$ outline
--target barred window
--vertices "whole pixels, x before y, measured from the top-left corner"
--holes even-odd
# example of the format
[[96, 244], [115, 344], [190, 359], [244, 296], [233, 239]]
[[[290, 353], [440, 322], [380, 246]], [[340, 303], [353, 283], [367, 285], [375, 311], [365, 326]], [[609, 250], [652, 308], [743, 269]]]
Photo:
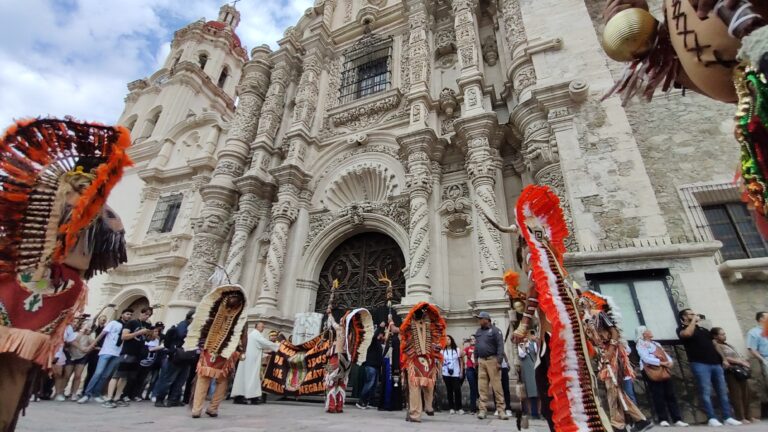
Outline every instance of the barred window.
[[721, 251], [724, 260], [754, 258], [768, 256], [768, 249], [764, 240], [761, 236], [745, 204], [740, 202], [731, 202], [722, 204], [702, 206], [704, 213], [712, 233], [716, 239], [723, 243]]
[[183, 195], [180, 193], [160, 198], [153, 214], [148, 232], [167, 233], [172, 231], [181, 206]]
[[344, 53], [344, 60], [339, 99], [342, 104], [384, 91], [390, 88], [392, 63], [391, 55], [392, 51], [392, 37], [379, 36], [369, 33]]

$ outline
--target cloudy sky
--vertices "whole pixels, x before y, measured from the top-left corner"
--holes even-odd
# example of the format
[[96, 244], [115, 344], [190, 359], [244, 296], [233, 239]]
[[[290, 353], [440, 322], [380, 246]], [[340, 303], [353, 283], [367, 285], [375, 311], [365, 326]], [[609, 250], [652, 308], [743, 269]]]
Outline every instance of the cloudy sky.
[[[122, 112], [127, 82], [150, 75], [165, 60], [174, 31], [200, 18], [216, 19], [223, 0], [0, 0], [0, 130], [17, 118], [45, 115], [72, 115], [80, 119], [114, 123]], [[266, 43], [273, 47], [287, 26], [293, 25], [314, 0], [242, 0], [236, 4], [241, 13], [241, 23], [236, 31], [248, 49]]]

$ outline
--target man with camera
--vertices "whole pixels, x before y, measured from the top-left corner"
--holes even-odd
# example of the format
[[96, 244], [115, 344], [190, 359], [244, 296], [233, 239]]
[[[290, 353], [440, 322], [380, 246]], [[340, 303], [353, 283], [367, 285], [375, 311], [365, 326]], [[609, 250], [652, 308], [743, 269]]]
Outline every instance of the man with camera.
[[699, 387], [699, 395], [708, 419], [708, 426], [723, 426], [716, 417], [714, 408], [711, 401], [712, 386], [713, 382], [720, 404], [725, 424], [734, 426], [742, 423], [733, 418], [726, 385], [723, 364], [725, 360], [716, 349], [710, 332], [697, 324], [706, 317], [695, 313], [692, 309], [685, 309], [679, 312], [680, 325], [676, 331], [686, 350], [691, 369]]

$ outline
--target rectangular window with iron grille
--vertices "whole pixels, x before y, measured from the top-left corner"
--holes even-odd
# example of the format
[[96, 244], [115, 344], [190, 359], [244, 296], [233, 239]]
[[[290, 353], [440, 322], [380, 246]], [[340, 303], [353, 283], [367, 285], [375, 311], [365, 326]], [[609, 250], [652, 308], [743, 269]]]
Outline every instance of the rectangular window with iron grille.
[[668, 271], [664, 269], [600, 274], [586, 274], [587, 279], [591, 288], [611, 298], [620, 311], [622, 319], [622, 328], [625, 338], [629, 340], [633, 339], [635, 330], [638, 326], [643, 325], [651, 329], [658, 340], [677, 340], [676, 330], [677, 326], [677, 310], [669, 284], [670, 277]]
[[384, 91], [390, 88], [391, 82], [392, 58], [392, 36], [386, 37], [371, 34], [367, 34], [344, 53], [344, 62], [339, 93], [339, 102], [343, 104]]
[[750, 213], [745, 204], [740, 202], [733, 202], [720, 204], [701, 206], [714, 238], [724, 244], [720, 251], [724, 260], [755, 258], [768, 256], [768, 248], [765, 241], [759, 233]]
[[183, 196], [181, 193], [167, 196], [161, 197], [153, 214], [148, 231], [150, 233], [167, 233], [172, 231], [181, 207]]

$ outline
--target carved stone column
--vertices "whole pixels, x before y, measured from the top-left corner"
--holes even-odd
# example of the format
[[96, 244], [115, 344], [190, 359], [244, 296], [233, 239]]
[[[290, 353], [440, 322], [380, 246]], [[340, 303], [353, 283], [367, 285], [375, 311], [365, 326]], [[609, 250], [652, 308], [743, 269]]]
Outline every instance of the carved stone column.
[[407, 71], [405, 70], [407, 80], [410, 84], [406, 98], [409, 108], [410, 130], [419, 130], [427, 127], [430, 115], [430, 108], [433, 104], [430, 93], [431, 69], [431, 59], [429, 45], [432, 23], [432, 15], [429, 9], [428, 2], [417, 0], [410, 0], [407, 5], [409, 30], [407, 41], [408, 59]]
[[270, 64], [269, 59], [270, 51], [267, 46], [256, 47], [252, 52], [253, 59], [244, 67], [244, 75], [238, 88], [239, 102], [224, 149], [219, 152], [219, 159], [210, 183], [200, 189], [204, 204], [201, 216], [194, 223], [195, 234], [191, 256], [182, 276], [178, 300], [198, 301], [204, 296], [208, 288], [207, 281], [218, 262], [231, 225], [232, 212], [238, 193], [234, 180], [242, 175], [249, 159], [250, 145], [256, 134], [259, 116], [269, 81]]
[[464, 107], [463, 114], [468, 115], [483, 113], [483, 78], [479, 56], [479, 37], [477, 32], [475, 12], [477, 5], [477, 0], [453, 0], [453, 8], [455, 20], [454, 25], [459, 62], [461, 67], [460, 76], [457, 81], [464, 96]]
[[500, 220], [496, 202], [496, 171], [500, 168], [496, 149], [492, 147], [491, 141], [498, 123], [495, 114], [486, 114], [467, 119], [463, 118], [456, 121], [456, 128], [461, 140], [462, 145], [465, 150], [466, 168], [474, 192], [473, 203], [475, 210], [475, 216], [476, 236], [479, 250], [479, 268], [482, 275], [479, 298], [492, 299], [501, 298], [503, 294], [503, 272], [504, 268], [503, 251], [500, 233], [487, 220], [483, 215], [483, 212], [494, 218]]
[[432, 301], [432, 296], [430, 280], [430, 249], [431, 229], [429, 205], [429, 199], [432, 192], [434, 178], [431, 160], [435, 159], [436, 145], [438, 141], [435, 132], [431, 129], [422, 129], [396, 138], [407, 158], [407, 187], [410, 199], [409, 256], [409, 274], [407, 280], [407, 295], [409, 302]]
[[262, 198], [255, 188], [248, 184], [243, 184], [238, 180], [241, 192], [238, 206], [238, 210], [234, 217], [234, 231], [229, 250], [226, 262], [226, 270], [232, 283], [239, 283], [242, 273], [242, 269], [243, 261], [248, 244], [248, 240], [251, 234], [263, 218], [270, 204], [266, 199]]
[[283, 165], [271, 171], [278, 182], [278, 202], [272, 206], [272, 229], [269, 240], [270, 244], [267, 252], [265, 273], [261, 286], [261, 292], [254, 308], [255, 312], [264, 316], [280, 316], [278, 308], [278, 294], [279, 286], [283, 272], [290, 228], [298, 216], [300, 195], [302, 191], [306, 186], [309, 180], [309, 176], [294, 165]]

